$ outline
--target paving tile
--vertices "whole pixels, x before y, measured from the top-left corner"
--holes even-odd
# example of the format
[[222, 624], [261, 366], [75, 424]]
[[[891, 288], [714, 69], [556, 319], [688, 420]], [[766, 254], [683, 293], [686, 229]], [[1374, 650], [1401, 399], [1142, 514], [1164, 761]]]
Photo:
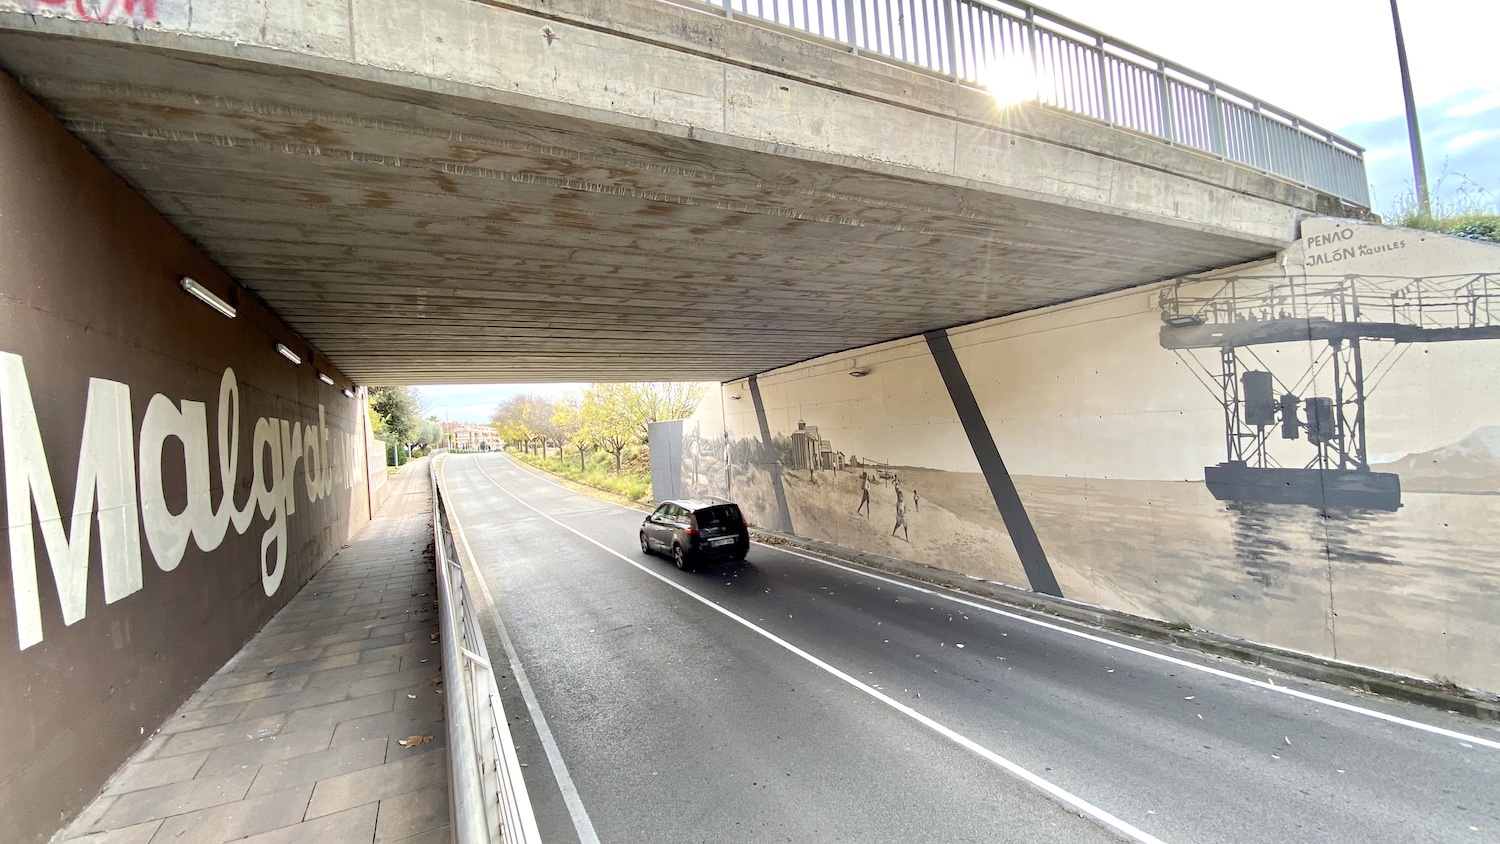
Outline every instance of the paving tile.
[[244, 797], [254, 777], [254, 772], [239, 772], [220, 776], [203, 778], [150, 788], [121, 795], [95, 825], [96, 830], [113, 829], [211, 807], [238, 800]]
[[295, 712], [287, 716], [287, 730], [305, 730], [331, 726], [343, 721], [388, 711], [393, 708], [393, 692], [382, 692], [376, 694], [313, 707]]
[[396, 672], [370, 678], [351, 683], [348, 688], [350, 696], [361, 696], [382, 691], [408, 688], [412, 686], [428, 686], [431, 679], [442, 675], [436, 666], [420, 665], [415, 669]]
[[394, 710], [390, 712], [339, 723], [333, 732], [332, 745], [336, 746], [366, 741], [385, 739], [389, 741], [388, 748], [388, 758], [392, 758], [389, 748], [394, 747], [403, 754], [407, 751], [395, 743], [401, 739], [413, 735], [434, 735], [434, 741], [425, 747], [443, 742], [446, 732], [440, 712], [404, 710]]
[[400, 657], [392, 655], [378, 660], [362, 661], [354, 665], [333, 669], [329, 669], [309, 675], [309, 687], [314, 688], [341, 685], [347, 688], [350, 683], [385, 674], [393, 674], [400, 670]]
[[361, 655], [362, 661], [372, 661], [392, 656], [400, 657], [417, 656], [432, 659], [440, 657], [440, 649], [438, 645], [429, 641], [426, 636], [417, 641], [408, 641], [402, 640], [388, 646], [364, 651]]
[[417, 790], [446, 781], [446, 750], [402, 758], [382, 766], [320, 781], [315, 788], [306, 817], [310, 819], [339, 812], [348, 808]]
[[327, 646], [324, 650], [325, 655], [332, 655], [353, 652], [361, 652], [361, 658], [365, 652], [392, 646], [400, 646], [406, 643], [404, 634], [399, 633], [380, 637], [360, 639]]
[[[320, 648], [311, 655], [301, 652], [290, 652], [266, 658], [255, 663], [248, 670], [262, 669], [268, 671], [274, 671], [274, 676], [283, 677], [350, 665], [358, 662], [358, 653], [343, 653], [326, 656], [316, 656], [321, 650]], [[265, 675], [262, 680], [273, 675]]]
[[387, 752], [386, 741], [379, 740], [339, 746], [265, 765], [260, 770], [250, 788], [249, 795], [254, 796], [304, 784], [310, 786], [317, 781], [384, 764]]
[[113, 777], [104, 790], [104, 794], [119, 794], [192, 779], [196, 776], [211, 752], [205, 751], [142, 761], [133, 760], [125, 766]]
[[445, 823], [445, 825], [411, 837], [399, 840], [393, 844], [451, 844], [452, 838], [451, 827]]
[[60, 844], [148, 844], [163, 822], [162, 820], [154, 820], [139, 824], [90, 834], [79, 837], [62, 839]]
[[180, 711], [162, 725], [159, 731], [165, 734], [172, 734], [222, 725], [239, 720], [239, 716], [244, 707], [243, 703], [235, 703], [190, 711]]
[[313, 786], [309, 784], [286, 789], [165, 819], [151, 844], [219, 844], [301, 823]]
[[375, 838], [376, 844], [398, 841], [445, 826], [449, 821], [449, 808], [446, 782], [380, 800]]
[[288, 716], [285, 712], [266, 717], [183, 732], [169, 737], [162, 749], [155, 753], [157, 757], [197, 752], [279, 733]]
[[371, 803], [309, 821], [239, 840], [238, 844], [368, 844], [373, 840], [377, 815], [377, 804]]
[[296, 732], [285, 732], [259, 739], [218, 748], [212, 751], [199, 773], [200, 777], [222, 774], [242, 769], [257, 769], [262, 766], [327, 749], [330, 745], [334, 731], [332, 727], [319, 730]]
[[246, 702], [263, 698], [300, 691], [306, 686], [310, 675], [294, 675], [287, 677], [283, 677], [235, 686], [214, 691], [205, 696], [203, 706], [215, 706]]
[[248, 702], [244, 711], [241, 715], [241, 720], [281, 713], [293, 712], [343, 700], [355, 695], [351, 695], [347, 684], [307, 689], [301, 691]]

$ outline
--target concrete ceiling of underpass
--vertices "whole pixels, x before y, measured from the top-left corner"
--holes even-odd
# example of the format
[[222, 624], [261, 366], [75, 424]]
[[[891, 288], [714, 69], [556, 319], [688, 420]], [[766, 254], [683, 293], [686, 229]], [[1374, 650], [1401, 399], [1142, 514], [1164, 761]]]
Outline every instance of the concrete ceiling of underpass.
[[3, 66], [240, 283], [262, 299], [348, 376], [362, 384], [639, 379], [731, 379], [832, 352], [1264, 256], [1275, 249], [1264, 241], [1176, 228], [1149, 220], [872, 172], [853, 160], [819, 161], [521, 110], [497, 104], [261, 65], [101, 43], [71, 42], [64, 53], [48, 38], [0, 34]]

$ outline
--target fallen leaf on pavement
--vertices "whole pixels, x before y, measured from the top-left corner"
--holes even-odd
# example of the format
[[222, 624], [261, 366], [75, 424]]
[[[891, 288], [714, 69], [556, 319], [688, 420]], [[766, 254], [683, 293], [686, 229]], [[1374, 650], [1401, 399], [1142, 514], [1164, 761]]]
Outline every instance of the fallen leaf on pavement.
[[401, 746], [409, 748], [421, 745], [432, 741], [433, 735], [413, 735], [398, 742]]

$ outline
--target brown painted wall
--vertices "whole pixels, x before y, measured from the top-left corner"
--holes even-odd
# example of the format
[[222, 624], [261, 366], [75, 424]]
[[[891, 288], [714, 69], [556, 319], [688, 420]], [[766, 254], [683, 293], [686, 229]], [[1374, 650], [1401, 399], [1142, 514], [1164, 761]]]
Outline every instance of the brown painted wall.
[[[368, 518], [361, 401], [341, 394], [348, 382], [248, 295], [235, 295], [225, 274], [9, 79], [0, 74], [0, 417], [0, 475], [4, 475], [5, 532], [0, 552], [0, 720], [8, 740], [0, 761], [0, 839], [19, 842], [43, 841], [92, 797], [117, 766], [289, 599]], [[231, 368], [239, 403], [232, 509], [251, 511], [217, 537], [203, 524], [178, 555], [172, 548], [172, 514], [188, 514], [188, 445], [169, 436], [160, 452], [141, 453], [141, 434], [183, 411], [203, 411], [177, 433], [207, 448], [203, 513], [223, 507], [219, 421], [221, 386]], [[94, 432], [106, 431], [110, 395], [128, 396], [123, 437], [99, 440], [90, 465], [101, 470], [104, 512], [75, 523], [72, 516], [89, 395], [93, 394]], [[69, 573], [58, 538], [76, 541], [81, 523], [90, 530], [84, 613], [66, 625], [55, 567]], [[309, 434], [288, 477], [277, 475], [272, 447], [262, 447], [260, 473], [253, 455], [257, 425], [285, 419], [285, 433]], [[177, 285], [185, 274], [239, 303], [239, 317], [230, 320], [187, 295]], [[262, 569], [262, 538], [279, 517], [278, 506], [287, 506], [284, 570], [276, 583], [275, 542]], [[61, 524], [39, 525], [39, 514], [37, 480], [50, 476]], [[159, 465], [165, 518], [147, 518], [150, 479]], [[304, 363], [295, 367], [274, 352], [278, 340], [303, 353]], [[37, 452], [26, 443], [28, 430], [39, 433], [47, 471], [35, 472]], [[106, 555], [119, 576], [106, 600]], [[333, 376], [338, 388], [320, 384], [311, 365]], [[30, 535], [35, 561], [27, 565], [23, 531]], [[25, 584], [34, 568], [37, 598], [33, 604]], [[28, 395], [36, 410], [34, 427], [25, 412]], [[40, 627], [28, 626], [32, 606], [39, 610]], [[101, 540], [106, 521], [121, 533]], [[110, 491], [109, 478], [132, 480]], [[139, 532], [139, 554], [128, 540]]]

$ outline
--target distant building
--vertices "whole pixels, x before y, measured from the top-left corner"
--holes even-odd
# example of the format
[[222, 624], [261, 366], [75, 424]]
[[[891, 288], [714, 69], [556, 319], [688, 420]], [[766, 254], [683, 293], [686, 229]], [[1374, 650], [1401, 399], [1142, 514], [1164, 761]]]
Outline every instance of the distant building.
[[444, 445], [457, 450], [500, 450], [504, 442], [492, 426], [467, 423], [445, 422], [440, 424], [444, 435]]
[[803, 421], [799, 421], [797, 430], [791, 433], [792, 452], [791, 469], [843, 469], [842, 457], [833, 448], [830, 440], [822, 439], [816, 426], [809, 426]]

